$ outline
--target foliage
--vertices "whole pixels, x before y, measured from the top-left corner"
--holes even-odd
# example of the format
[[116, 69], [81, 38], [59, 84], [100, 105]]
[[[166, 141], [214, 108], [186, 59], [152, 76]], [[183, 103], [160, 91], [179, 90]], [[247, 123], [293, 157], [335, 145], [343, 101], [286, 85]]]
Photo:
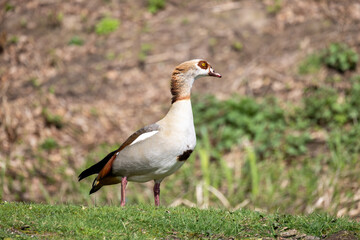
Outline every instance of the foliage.
[[256, 155], [251, 145], [247, 144], [246, 148], [247, 156], [247, 161], [249, 165], [250, 171], [251, 183], [251, 187], [252, 191], [251, 191], [253, 199], [254, 198], [256, 198], [258, 196], [259, 192], [259, 184], [260, 180], [258, 168], [256, 162], [257, 160]]
[[15, 7], [15, 6], [9, 3], [5, 3], [5, 4], [4, 8], [5, 12], [14, 11]]
[[301, 62], [298, 70], [299, 74], [303, 75], [307, 74], [311, 74], [315, 73], [321, 68], [322, 64], [322, 59], [321, 55], [317, 54], [310, 54], [305, 60]]
[[55, 139], [48, 137], [50, 138], [46, 138], [42, 144], [40, 145], [42, 149], [46, 150], [50, 150], [58, 148], [58, 144]]
[[114, 18], [104, 17], [96, 24], [95, 28], [95, 32], [99, 35], [107, 35], [117, 30], [120, 24], [120, 22], [119, 20]]
[[319, 87], [310, 87], [305, 90], [305, 98], [303, 99], [304, 107], [298, 114], [302, 114], [311, 121], [316, 124], [321, 126], [342, 125], [349, 123], [356, 123], [359, 121], [360, 113], [359, 105], [360, 103], [359, 99], [360, 89], [360, 78], [355, 77], [351, 80], [352, 86], [346, 91], [344, 97], [343, 95], [344, 100], [340, 100], [339, 92], [332, 88], [327, 86]]
[[[195, 124], [198, 128], [202, 126], [206, 126], [211, 137], [210, 141], [215, 148], [221, 152], [230, 150], [235, 145], [241, 143], [243, 139], [247, 138], [254, 143], [257, 152], [261, 154], [265, 154], [269, 153], [279, 146], [282, 140], [282, 134], [284, 130], [285, 119], [283, 110], [277, 105], [275, 99], [268, 99], [264, 102], [258, 103], [253, 99], [236, 96], [225, 101], [220, 101], [211, 96], [208, 96], [202, 99], [195, 98], [195, 102], [193, 106], [195, 119]], [[201, 132], [197, 132], [199, 138], [203, 138]]]
[[320, 125], [324, 125], [332, 123], [343, 124], [348, 120], [347, 109], [347, 105], [338, 102], [338, 95], [335, 89], [327, 87], [322, 87], [318, 88], [316, 87], [305, 89], [304, 107], [305, 108], [301, 110], [305, 117], [309, 119], [315, 123]]
[[344, 158], [342, 162], [345, 164], [347, 162], [351, 160], [351, 155], [357, 156], [355, 155], [360, 152], [360, 143], [359, 139], [360, 135], [360, 124], [355, 124], [354, 126], [348, 129], [337, 129], [331, 132], [329, 138], [328, 142], [330, 150], [336, 151], [343, 156], [344, 156]]
[[232, 47], [234, 50], [239, 52], [243, 49], [243, 45], [242, 42], [238, 41], [234, 41], [236, 42], [233, 42]]
[[311, 140], [310, 134], [305, 130], [312, 126], [330, 127], [341, 126], [352, 122], [357, 123], [359, 120], [359, 114], [360, 78], [354, 78], [352, 81], [352, 86], [347, 92], [345, 96], [345, 100], [340, 101], [338, 92], [333, 88], [327, 86], [319, 87], [310, 87], [305, 90], [302, 107], [295, 108], [295, 110], [286, 112], [278, 106], [274, 99], [268, 99], [262, 102], [258, 102], [251, 98], [246, 98], [237, 96], [221, 102], [212, 96], [201, 97], [195, 97], [193, 106], [194, 112], [194, 120], [197, 127], [197, 134], [199, 139], [203, 138], [203, 132], [198, 129], [206, 128], [209, 136], [209, 140], [214, 149], [211, 155], [215, 157], [229, 151], [235, 146], [241, 144], [245, 139], [249, 139], [253, 143], [256, 152], [260, 157], [265, 158], [270, 156], [276, 151], [282, 149], [282, 156], [297, 156], [307, 154], [307, 145]]
[[298, 135], [288, 135], [284, 138], [286, 138], [284, 150], [287, 155], [292, 157], [297, 156], [303, 155], [307, 153], [307, 143], [310, 142], [311, 138], [307, 132], [306, 132], [296, 136]]
[[148, 43], [143, 43], [142, 45], [141, 43], [141, 48], [139, 54], [139, 59], [141, 62], [145, 61], [147, 55], [149, 55], [149, 54], [153, 48], [152, 44]]
[[19, 40], [18, 36], [13, 35], [13, 37], [12, 35], [8, 41], [10, 44], [17, 44]]
[[38, 89], [40, 86], [41, 85], [39, 79], [36, 77], [31, 77], [29, 80], [30, 84], [35, 88]]
[[158, 12], [160, 10], [164, 9], [165, 7], [165, 2], [166, 4], [165, 0], [148, 0], [148, 9], [150, 13], [154, 14]]
[[[349, 82], [353, 85], [345, 92], [326, 86], [307, 88], [304, 93], [303, 104], [291, 109], [284, 110], [272, 99], [257, 101], [252, 98], [234, 96], [226, 101], [220, 101], [212, 96], [201, 97], [195, 96], [193, 105], [195, 125], [197, 130], [199, 151], [207, 145], [208, 156], [212, 157], [207, 171], [213, 172], [212, 177], [208, 185], [223, 189], [227, 189], [226, 196], [231, 204], [236, 203], [235, 199], [252, 199], [253, 202], [269, 208], [275, 209], [281, 205], [302, 198], [310, 206], [316, 198], [316, 180], [313, 176], [317, 176], [325, 160], [329, 165], [328, 174], [337, 179], [336, 172], [340, 169], [344, 170], [358, 167], [357, 160], [360, 154], [360, 145], [358, 140], [360, 136], [359, 111], [360, 77], [355, 77]], [[325, 156], [320, 153], [314, 156], [308, 151], [309, 145], [316, 144], [316, 140], [311, 136], [310, 129], [313, 133], [315, 129], [329, 133], [323, 140], [331, 155]], [[236, 152], [238, 148], [243, 149], [241, 159], [233, 159], [234, 162], [223, 163], [224, 156], [228, 151]], [[351, 181], [357, 181], [358, 177], [350, 175]], [[299, 187], [305, 189], [305, 195], [298, 191]], [[236, 165], [243, 171], [237, 174]], [[210, 203], [217, 200], [210, 195]], [[286, 188], [277, 188], [286, 182]], [[262, 196], [258, 196], [258, 192], [265, 192]], [[277, 203], [273, 204], [273, 199], [278, 198]], [[253, 148], [255, 154], [248, 150]], [[290, 161], [295, 159], [301, 162]], [[196, 157], [198, 152], [194, 151]], [[232, 178], [227, 176], [237, 176]]]
[[73, 45], [82, 46], [84, 44], [84, 40], [78, 36], [74, 36], [69, 40], [68, 45]]
[[272, 3], [269, 5], [268, 5], [266, 9], [269, 14], [275, 14], [279, 12], [281, 10], [282, 6], [282, 0], [272, 0]]
[[174, 238], [179, 239], [239, 239], [245, 237], [276, 238], [281, 235], [284, 229], [296, 229], [299, 235], [305, 234], [312, 238], [321, 237], [342, 231], [351, 231], [353, 235], [360, 231], [360, 224], [345, 218], [337, 218], [323, 214], [313, 214], [306, 216], [297, 216], [274, 214], [268, 214], [247, 210], [228, 211], [211, 209], [203, 210], [196, 208], [186, 208], [182, 207], [170, 208], [161, 207], [157, 208], [149, 205], [127, 206], [121, 209], [117, 206], [89, 207], [70, 205], [54, 205], [11, 203], [0, 203], [0, 220], [1, 224], [0, 235], [4, 237], [27, 239], [36, 238], [59, 239], [164, 239]]
[[56, 127], [57, 128], [61, 129], [64, 125], [64, 123], [63, 119], [60, 115], [51, 113], [47, 108], [45, 108], [42, 110], [42, 114], [44, 118], [47, 125], [52, 126], [52, 125]]
[[349, 119], [350, 117], [352, 121], [357, 122], [360, 120], [360, 107], [359, 109], [360, 103], [360, 76], [356, 76], [351, 79], [352, 86], [351, 84], [351, 87], [347, 93], [346, 103], [349, 104], [349, 109], [350, 107], [349, 114]]
[[333, 43], [326, 49], [325, 49], [323, 57], [323, 61], [327, 66], [336, 70], [340, 72], [344, 72], [348, 70], [354, 70], [359, 59], [358, 55], [355, 51], [350, 48], [345, 44], [337, 43]]
[[46, 21], [47, 26], [51, 27], [52, 28], [56, 28], [61, 26], [64, 18], [64, 14], [61, 12], [59, 12], [55, 10], [50, 12], [49, 12], [47, 16], [47, 23]]
[[306, 74], [312, 74], [317, 72], [321, 67], [323, 65], [336, 70], [342, 73], [346, 71], [355, 69], [359, 58], [357, 53], [345, 44], [341, 43], [331, 43], [330, 46], [323, 50], [318, 53], [314, 53], [310, 55], [304, 60], [300, 64], [298, 70], [299, 74], [305, 75]]

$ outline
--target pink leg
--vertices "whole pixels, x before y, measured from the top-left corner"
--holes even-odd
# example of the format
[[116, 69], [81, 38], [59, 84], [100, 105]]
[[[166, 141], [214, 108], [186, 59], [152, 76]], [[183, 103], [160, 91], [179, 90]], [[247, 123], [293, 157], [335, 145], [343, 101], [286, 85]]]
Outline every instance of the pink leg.
[[123, 177], [121, 180], [121, 206], [125, 206], [125, 191], [127, 183], [127, 177]]
[[154, 194], [155, 206], [159, 206], [160, 202], [160, 183], [155, 182], [154, 189], [153, 187]]

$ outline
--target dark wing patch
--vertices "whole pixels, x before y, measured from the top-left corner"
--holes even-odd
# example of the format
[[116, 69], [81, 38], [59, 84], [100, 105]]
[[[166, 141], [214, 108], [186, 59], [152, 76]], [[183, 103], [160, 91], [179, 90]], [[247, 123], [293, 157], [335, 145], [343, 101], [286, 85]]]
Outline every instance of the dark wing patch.
[[190, 156], [193, 151], [194, 150], [190, 149], [185, 151], [183, 153], [177, 157], [177, 160], [180, 161], [186, 161]]
[[79, 175], [78, 180], [79, 181], [83, 180], [82, 179], [94, 174], [99, 173], [104, 167], [107, 163], [118, 150], [116, 150], [110, 153], [99, 162], [93, 165], [87, 169], [85, 170]]

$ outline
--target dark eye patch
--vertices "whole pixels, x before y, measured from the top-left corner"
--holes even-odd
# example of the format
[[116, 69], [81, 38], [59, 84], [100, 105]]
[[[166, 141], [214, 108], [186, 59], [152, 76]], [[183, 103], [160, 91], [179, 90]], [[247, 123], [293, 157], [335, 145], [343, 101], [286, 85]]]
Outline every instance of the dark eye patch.
[[208, 67], [208, 63], [205, 61], [200, 61], [198, 64], [199, 67], [203, 69], [207, 69]]

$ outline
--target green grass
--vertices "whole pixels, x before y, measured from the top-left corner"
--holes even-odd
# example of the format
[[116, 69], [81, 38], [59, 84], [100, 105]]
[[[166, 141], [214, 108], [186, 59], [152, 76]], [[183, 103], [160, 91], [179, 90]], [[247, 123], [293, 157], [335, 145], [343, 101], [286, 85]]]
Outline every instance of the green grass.
[[72, 45], [81, 46], [84, 44], [84, 40], [78, 36], [74, 36], [69, 40], [68, 45]]
[[320, 54], [312, 54], [308, 56], [307, 57], [307, 58], [300, 63], [298, 70], [299, 74], [304, 75], [308, 74], [312, 74], [317, 73], [320, 69], [322, 65], [322, 60]]
[[59, 129], [60, 129], [64, 126], [64, 122], [62, 116], [61, 116], [57, 114], [53, 114], [49, 109], [45, 108], [43, 108], [42, 113], [43, 116], [47, 125], [52, 126], [52, 125]]
[[122, 208], [117, 206], [87, 207], [72, 205], [54, 205], [11, 203], [0, 203], [0, 236], [7, 238], [29, 239], [33, 238], [52, 239], [150, 239], [154, 238], [207, 239], [238, 238], [254, 237], [258, 238], [265, 237], [275, 238], [280, 236], [284, 229], [295, 229], [301, 234], [321, 237], [345, 230], [359, 235], [360, 224], [345, 218], [337, 218], [323, 214], [313, 214], [306, 216], [297, 216], [274, 214], [266, 214], [254, 211], [246, 210], [231, 211], [210, 209], [206, 210], [195, 208], [176, 207], [176, 208], [155, 207], [147, 205], [132, 205]]
[[165, 8], [166, 2], [165, 0], [148, 0], [148, 11], [153, 14], [154, 14], [161, 10]]
[[40, 146], [43, 150], [50, 150], [58, 148], [59, 146], [55, 139], [54, 139], [50, 137], [44, 140]]
[[96, 24], [95, 28], [95, 32], [99, 35], [107, 35], [117, 30], [120, 24], [120, 21], [117, 19], [107, 17], [104, 17]]

